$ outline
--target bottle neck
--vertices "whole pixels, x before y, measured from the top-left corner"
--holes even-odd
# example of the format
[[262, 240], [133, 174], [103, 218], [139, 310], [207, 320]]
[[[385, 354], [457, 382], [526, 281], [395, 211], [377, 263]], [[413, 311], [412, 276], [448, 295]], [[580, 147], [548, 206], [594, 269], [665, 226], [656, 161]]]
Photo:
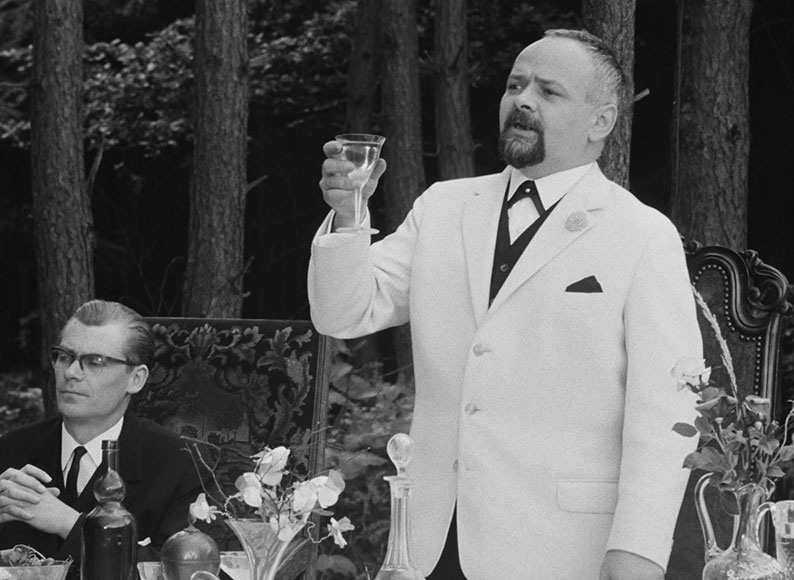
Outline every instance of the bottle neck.
[[119, 452], [117, 442], [114, 446], [109, 445], [105, 445], [103, 441], [103, 462], [108, 470], [119, 471]]
[[114, 501], [117, 502], [122, 502], [125, 496], [125, 485], [119, 473], [119, 452], [118, 441], [112, 440], [107, 440], [102, 443], [103, 462], [103, 473], [94, 486], [94, 494], [98, 502], [102, 503]]
[[411, 569], [408, 542], [408, 500], [410, 492], [410, 482], [407, 477], [388, 476], [383, 478], [390, 482], [391, 500], [391, 518], [387, 552], [383, 569]]

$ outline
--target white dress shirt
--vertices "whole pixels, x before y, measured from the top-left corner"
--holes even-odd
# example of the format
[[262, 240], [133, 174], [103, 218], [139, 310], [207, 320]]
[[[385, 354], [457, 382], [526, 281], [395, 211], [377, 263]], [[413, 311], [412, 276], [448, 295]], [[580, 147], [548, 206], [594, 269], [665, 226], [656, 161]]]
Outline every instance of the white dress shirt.
[[[540, 199], [545, 210], [549, 209], [563, 197], [573, 186], [580, 179], [589, 171], [594, 163], [591, 163], [556, 173], [534, 180]], [[539, 216], [538, 211], [530, 198], [524, 198], [519, 200], [508, 209], [510, 240], [511, 245]], [[511, 170], [508, 200], [512, 198], [516, 191], [528, 178], [517, 169], [513, 167]]]
[[[81, 457], [77, 483], [77, 494], [81, 494], [86, 485], [93, 475], [97, 467], [102, 463], [102, 440], [117, 440], [120, 435], [124, 420], [123, 416], [116, 424], [106, 431], [82, 445], [88, 451]], [[77, 442], [62, 424], [61, 464], [64, 483], [71, 466], [74, 452], [81, 444]]]

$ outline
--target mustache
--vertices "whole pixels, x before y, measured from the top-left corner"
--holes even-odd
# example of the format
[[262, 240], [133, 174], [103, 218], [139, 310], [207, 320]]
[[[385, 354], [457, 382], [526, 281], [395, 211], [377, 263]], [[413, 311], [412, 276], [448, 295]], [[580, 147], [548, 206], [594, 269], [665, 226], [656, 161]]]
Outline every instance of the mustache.
[[505, 120], [503, 130], [516, 125], [524, 129], [534, 131], [540, 133], [544, 130], [539, 121], [530, 114], [517, 108], [515, 108], [510, 111]]

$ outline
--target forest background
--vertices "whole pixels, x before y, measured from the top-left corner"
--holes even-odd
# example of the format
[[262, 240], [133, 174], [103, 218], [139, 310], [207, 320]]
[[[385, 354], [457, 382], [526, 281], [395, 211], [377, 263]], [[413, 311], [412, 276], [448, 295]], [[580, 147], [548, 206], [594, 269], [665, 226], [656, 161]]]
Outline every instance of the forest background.
[[[188, 251], [196, 80], [192, 69], [196, 4], [191, 0], [83, 0], [85, 172], [90, 196], [95, 296], [125, 302], [146, 316], [184, 315], [184, 290]], [[241, 316], [251, 318], [308, 319], [305, 278], [312, 236], [327, 211], [318, 187], [323, 143], [349, 127], [349, 67], [357, 33], [357, 0], [248, 0], [248, 45], [249, 56], [244, 250]], [[31, 159], [30, 92], [34, 23], [33, 0], [0, 0], [0, 428], [34, 419], [41, 414], [41, 393], [36, 393], [35, 369], [40, 365], [41, 313], [49, 307], [41, 302], [37, 280]], [[724, 6], [728, 20], [735, 6], [753, 4], [749, 33], [749, 162], [746, 180], [746, 203], [735, 210], [747, 232], [739, 237], [764, 260], [794, 280], [794, 162], [794, 7], [789, 0], [702, 0], [707, 4]], [[679, 162], [673, 150], [678, 43], [681, 37], [680, 0], [636, 0], [633, 82], [636, 93], [649, 92], [634, 105], [629, 170], [629, 188], [642, 201], [673, 217], [674, 173]], [[466, 10], [470, 131], [474, 174], [499, 171], [504, 166], [496, 154], [498, 103], [515, 55], [550, 27], [582, 27], [582, 0], [469, 0]], [[372, 442], [362, 433], [379, 436], [407, 428], [410, 418], [410, 385], [393, 384], [394, 354], [360, 343], [337, 346], [359, 367], [354, 409], [334, 426], [356, 434], [359, 447]], [[434, 52], [435, 7], [444, 2], [416, 0], [421, 140], [421, 172], [412, 183], [430, 184], [443, 174], [437, 150]], [[383, 511], [388, 507], [379, 475], [367, 471], [355, 491], [360, 504], [356, 524], [367, 530], [366, 539], [353, 546], [360, 560], [376, 566], [388, 530]], [[388, 136], [384, 154], [388, 159], [400, 119], [385, 118], [381, 103], [383, 87], [379, 82], [367, 129]], [[371, 201], [374, 224], [386, 234], [395, 225], [383, 192]], [[784, 347], [783, 380], [794, 381], [794, 331], [789, 320]], [[8, 392], [15, 392], [12, 410], [3, 398]], [[377, 62], [379, 79], [388, 72]]]

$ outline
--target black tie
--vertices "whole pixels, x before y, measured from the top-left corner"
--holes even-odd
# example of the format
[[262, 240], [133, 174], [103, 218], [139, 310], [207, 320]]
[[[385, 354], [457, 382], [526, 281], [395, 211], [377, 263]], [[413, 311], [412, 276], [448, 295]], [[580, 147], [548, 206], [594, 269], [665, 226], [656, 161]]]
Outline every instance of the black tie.
[[521, 184], [521, 185], [507, 202], [507, 207], [508, 209], [519, 200], [526, 197], [530, 198], [535, 206], [539, 216], [543, 215], [545, 211], [537, 189], [533, 180], [528, 180]]
[[86, 449], [80, 445], [74, 450], [72, 462], [67, 478], [65, 491], [68, 496], [76, 500], [79, 496], [77, 489], [77, 481], [80, 468], [81, 457], [86, 453]]

